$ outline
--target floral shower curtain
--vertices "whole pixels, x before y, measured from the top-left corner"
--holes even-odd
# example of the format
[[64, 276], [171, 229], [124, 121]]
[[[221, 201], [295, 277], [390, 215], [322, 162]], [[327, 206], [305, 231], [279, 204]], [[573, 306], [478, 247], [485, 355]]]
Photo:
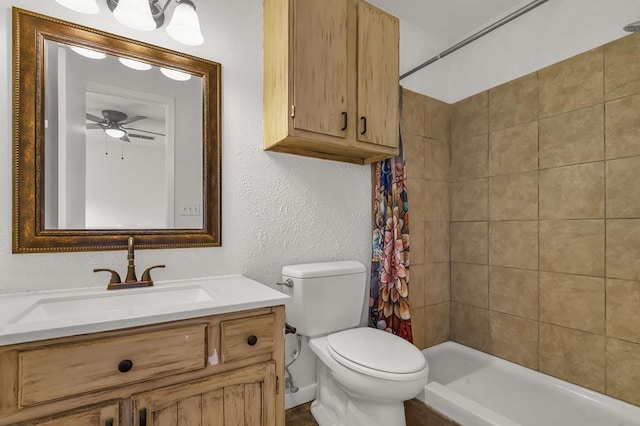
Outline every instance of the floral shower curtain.
[[402, 134], [400, 130], [400, 152], [398, 157], [378, 162], [375, 166], [374, 187], [374, 220], [369, 308], [369, 326], [393, 333], [411, 342], [413, 342], [408, 298], [409, 286], [409, 229], [408, 206]]

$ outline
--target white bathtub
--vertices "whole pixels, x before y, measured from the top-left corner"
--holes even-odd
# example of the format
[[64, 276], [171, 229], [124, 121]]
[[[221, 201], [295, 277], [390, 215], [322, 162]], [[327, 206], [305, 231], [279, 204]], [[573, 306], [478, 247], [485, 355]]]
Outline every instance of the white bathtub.
[[428, 383], [419, 399], [440, 412], [465, 426], [633, 426], [640, 426], [640, 408], [518, 365], [453, 342], [446, 342], [423, 351], [430, 367]]

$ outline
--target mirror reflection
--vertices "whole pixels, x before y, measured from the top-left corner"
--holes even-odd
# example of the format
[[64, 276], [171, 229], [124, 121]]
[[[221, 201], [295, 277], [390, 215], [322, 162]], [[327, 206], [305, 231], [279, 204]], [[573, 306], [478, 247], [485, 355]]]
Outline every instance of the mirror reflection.
[[203, 227], [202, 77], [186, 73], [55, 41], [45, 40], [44, 145], [44, 223], [45, 229], [73, 230], [162, 229], [197, 229]]

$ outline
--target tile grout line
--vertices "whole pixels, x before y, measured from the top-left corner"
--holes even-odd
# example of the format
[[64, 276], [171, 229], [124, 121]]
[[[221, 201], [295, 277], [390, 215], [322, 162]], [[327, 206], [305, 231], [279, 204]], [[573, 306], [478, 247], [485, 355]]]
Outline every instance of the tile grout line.
[[[555, 274], [562, 275], [568, 275], [578, 277], [592, 278], [605, 279], [605, 275], [596, 275], [582, 274], [573, 272], [542, 269], [531, 269], [520, 267], [510, 266], [495, 264], [485, 264], [481, 263], [457, 260], [452, 260], [451, 263], [457, 263], [466, 265], [483, 266], [521, 271], [528, 272], [539, 272]], [[612, 279], [640, 283], [640, 280], [633, 279], [629, 278], [617, 277], [608, 277]], [[446, 263], [446, 260], [441, 262], [434, 262], [437, 263]]]
[[487, 90], [487, 139], [486, 152], [487, 158], [485, 171], [487, 176], [486, 179], [486, 190], [487, 198], [486, 207], [487, 229], [487, 238], [486, 236], [487, 252], [486, 265], [487, 271], [487, 308], [488, 312], [487, 327], [487, 351], [493, 354], [493, 337], [491, 331], [491, 317], [490, 294], [490, 287], [491, 285], [489, 268], [490, 244], [490, 221], [489, 223], [491, 209], [490, 196], [490, 179], [491, 143], [491, 113], [490, 90]]
[[[452, 179], [448, 182], [452, 184], [457, 183], [461, 183], [488, 178], [508, 176], [517, 174], [530, 173], [537, 171], [542, 171], [573, 167], [605, 162], [636, 158], [640, 157], [640, 154], [630, 154], [628, 155], [623, 155], [612, 158], [606, 158], [586, 161], [543, 167], [537, 166], [539, 168], [505, 173], [490, 174], [485, 177], [481, 177], [477, 176], [468, 178], [458, 179]], [[433, 179], [424, 179], [428, 181]]]
[[453, 166], [452, 162], [453, 156], [452, 154], [453, 150], [453, 133], [454, 117], [455, 109], [452, 105], [449, 110], [449, 173], [448, 177], [449, 203], [449, 222], [448, 226], [449, 242], [449, 299], [448, 303], [449, 307], [449, 316], [448, 314], [449, 329], [448, 336], [449, 340], [453, 340], [452, 335], [452, 325], [453, 321], [452, 316], [452, 282], [451, 278], [452, 274], [451, 249], [451, 219], [452, 211], [451, 192], [452, 172]]
[[607, 171], [608, 167], [607, 158], [607, 135], [606, 131], [607, 127], [606, 100], [606, 92], [605, 75], [606, 71], [605, 62], [605, 55], [606, 49], [603, 48], [602, 52], [603, 52], [602, 74], [603, 78], [602, 82], [603, 128], [604, 158], [604, 229], [604, 355], [604, 382], [603, 387], [605, 396], [607, 393], [607, 374], [607, 329], [607, 277], [608, 273], [607, 268], [607, 221], [608, 217], [607, 206]]
[[538, 183], [537, 187], [538, 191], [538, 219], [537, 217], [538, 225], [538, 252], [537, 285], [537, 294], [538, 298], [537, 307], [537, 324], [538, 333], [537, 340], [538, 338], [537, 347], [538, 356], [537, 363], [537, 370], [541, 371], [540, 326], [541, 321], [540, 320], [540, 119], [541, 121], [540, 112], [540, 79], [539, 72], [536, 72], [536, 83], [538, 99], [537, 106], [538, 137]]

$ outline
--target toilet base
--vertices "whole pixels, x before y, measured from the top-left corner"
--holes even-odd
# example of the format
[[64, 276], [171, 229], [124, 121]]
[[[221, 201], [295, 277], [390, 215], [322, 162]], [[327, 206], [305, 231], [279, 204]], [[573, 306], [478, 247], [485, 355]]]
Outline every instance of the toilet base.
[[387, 426], [391, 425], [398, 426], [406, 426], [406, 423], [403, 404], [396, 404], [393, 406], [381, 406], [378, 404], [373, 405], [364, 403], [359, 404], [352, 400], [346, 404], [346, 410], [343, 417], [337, 418], [330, 408], [316, 400], [311, 405], [311, 411], [315, 419], [319, 426]]
[[[391, 425], [398, 426], [405, 426], [404, 408], [401, 404], [400, 407], [386, 407], [382, 411], [379, 405], [369, 406], [366, 411], [362, 411], [362, 408], [366, 408], [365, 405], [356, 407], [353, 403], [347, 404], [351, 407], [346, 411], [346, 416], [342, 419], [337, 419], [333, 417], [327, 407], [320, 404], [315, 400], [311, 406], [311, 411], [315, 419], [319, 426], [387, 426]], [[398, 414], [397, 408], [401, 409]], [[391, 414], [394, 410], [395, 413]], [[397, 422], [402, 421], [402, 423]]]
[[380, 401], [372, 401], [362, 400], [346, 393], [331, 376], [331, 372], [323, 362], [317, 362], [318, 374], [317, 398], [311, 405], [311, 412], [319, 426], [406, 426], [404, 407], [403, 401], [393, 401], [385, 404]]

